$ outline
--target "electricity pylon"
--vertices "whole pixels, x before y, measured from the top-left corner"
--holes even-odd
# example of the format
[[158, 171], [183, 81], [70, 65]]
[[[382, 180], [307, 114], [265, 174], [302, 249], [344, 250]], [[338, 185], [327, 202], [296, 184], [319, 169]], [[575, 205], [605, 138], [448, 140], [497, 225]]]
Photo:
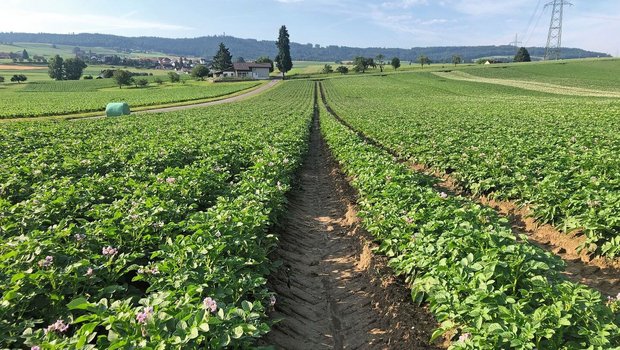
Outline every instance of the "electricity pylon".
[[520, 44], [523, 42], [518, 40], [518, 34], [515, 34], [515, 40], [512, 42], [508, 44], [510, 44], [515, 47], [515, 52], [518, 52], [519, 48], [519, 44]]
[[544, 59], [547, 60], [553, 59], [557, 60], [560, 59], [562, 30], [563, 12], [564, 5], [572, 6], [572, 3], [566, 0], [553, 0], [545, 5], [545, 8], [552, 6], [552, 13]]

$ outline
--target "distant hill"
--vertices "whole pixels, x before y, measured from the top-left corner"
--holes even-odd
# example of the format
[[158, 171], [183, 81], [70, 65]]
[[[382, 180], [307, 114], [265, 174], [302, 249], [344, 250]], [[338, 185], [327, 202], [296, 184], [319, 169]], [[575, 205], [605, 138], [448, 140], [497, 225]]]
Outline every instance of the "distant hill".
[[[247, 59], [254, 59], [261, 56], [275, 57], [277, 53], [275, 41], [236, 38], [231, 36], [209, 36], [177, 39], [154, 37], [127, 37], [103, 34], [91, 34], [87, 33], [75, 34], [19, 33], [0, 33], [0, 43], [26, 42], [31, 43], [41, 43], [87, 47], [102, 47], [125, 51], [133, 50], [163, 52], [170, 55], [211, 57], [216, 53], [218, 44], [222, 41], [229, 48], [234, 57], [243, 57]], [[461, 46], [439, 47], [417, 47], [409, 49], [389, 48], [358, 48], [332, 45], [324, 47], [318, 45], [308, 44], [291, 43], [291, 54], [294, 60], [315, 61], [323, 61], [327, 62], [352, 60], [356, 56], [374, 57], [379, 54], [383, 54], [386, 58], [397, 57], [404, 61], [412, 61], [422, 54], [426, 55], [434, 62], [450, 62], [452, 55], [460, 55], [466, 62], [482, 57], [507, 56], [515, 55], [515, 48], [511, 46]], [[605, 53], [595, 52], [574, 48], [563, 48], [561, 58], [612, 57]], [[531, 56], [544, 56], [544, 48], [534, 47], [528, 49]]]

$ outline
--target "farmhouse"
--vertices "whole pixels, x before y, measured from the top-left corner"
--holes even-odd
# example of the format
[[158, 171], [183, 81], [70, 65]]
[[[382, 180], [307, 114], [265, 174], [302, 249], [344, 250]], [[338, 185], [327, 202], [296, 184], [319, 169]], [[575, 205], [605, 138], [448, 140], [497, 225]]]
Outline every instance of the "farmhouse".
[[256, 79], [263, 80], [269, 79], [269, 71], [271, 67], [271, 63], [233, 63], [234, 76], [239, 77], [244, 77]]

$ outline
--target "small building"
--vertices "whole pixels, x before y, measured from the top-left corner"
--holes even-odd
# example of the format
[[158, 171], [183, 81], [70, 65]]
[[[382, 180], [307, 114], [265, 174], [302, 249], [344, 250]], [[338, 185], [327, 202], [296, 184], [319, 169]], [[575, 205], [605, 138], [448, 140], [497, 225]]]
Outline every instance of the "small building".
[[234, 63], [233, 66], [234, 76], [242, 78], [249, 78], [261, 80], [265, 80], [269, 79], [269, 71], [271, 67], [272, 67], [270, 63], [257, 63], [248, 62], [244, 63]]

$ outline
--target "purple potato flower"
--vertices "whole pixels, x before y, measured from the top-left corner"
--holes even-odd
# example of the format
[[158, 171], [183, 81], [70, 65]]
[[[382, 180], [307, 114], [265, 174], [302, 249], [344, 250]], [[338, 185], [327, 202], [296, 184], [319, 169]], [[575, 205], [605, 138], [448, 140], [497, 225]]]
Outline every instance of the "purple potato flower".
[[461, 342], [465, 342], [470, 339], [471, 335], [470, 333], [466, 333], [462, 334], [459, 338], [460, 343]]
[[108, 256], [112, 257], [118, 253], [118, 249], [111, 246], [107, 246], [109, 247], [105, 247], [102, 249], [102, 253], [104, 256]]
[[52, 265], [53, 263], [54, 258], [51, 256], [46, 256], [45, 259], [39, 261], [38, 264], [41, 267], [48, 267]]
[[215, 313], [217, 310], [217, 302], [210, 297], [207, 297], [203, 300], [203, 304], [206, 309], [212, 311], [210, 312]]
[[136, 317], [137, 322], [140, 324], [146, 324], [149, 317], [152, 316], [153, 312], [153, 308], [151, 307], [146, 307], [143, 312], [139, 312]]
[[59, 319], [55, 323], [48, 326], [44, 331], [45, 335], [46, 334], [50, 332], [54, 332], [63, 333], [67, 331], [69, 327], [69, 324], [65, 324], [63, 320]]

